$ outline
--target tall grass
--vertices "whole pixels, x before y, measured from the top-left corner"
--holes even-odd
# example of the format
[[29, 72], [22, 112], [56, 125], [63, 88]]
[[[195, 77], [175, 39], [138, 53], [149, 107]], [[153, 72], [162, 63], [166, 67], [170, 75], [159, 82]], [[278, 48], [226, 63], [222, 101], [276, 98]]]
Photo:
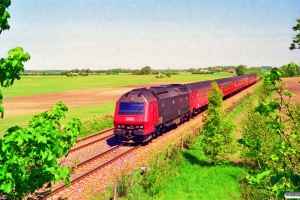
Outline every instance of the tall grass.
[[98, 117], [94, 117], [93, 119], [89, 119], [83, 122], [82, 123], [81, 131], [80, 136], [80, 137], [84, 137], [92, 134], [103, 130], [106, 129], [113, 127], [113, 115], [109, 114], [106, 114], [106, 115]]

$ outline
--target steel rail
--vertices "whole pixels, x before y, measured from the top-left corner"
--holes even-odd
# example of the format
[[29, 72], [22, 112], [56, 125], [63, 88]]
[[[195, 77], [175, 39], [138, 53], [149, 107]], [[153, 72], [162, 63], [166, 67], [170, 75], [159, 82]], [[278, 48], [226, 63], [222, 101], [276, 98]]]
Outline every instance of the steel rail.
[[[71, 181], [70, 186], [74, 184], [85, 178], [91, 174], [103, 168], [117, 160], [125, 156], [131, 152], [141, 147], [141, 145], [139, 145], [119, 155], [105, 163], [95, 168], [87, 173], [86, 173]], [[96, 159], [107, 154], [116, 149], [121, 147], [123, 145], [121, 144], [106, 151], [92, 158], [77, 165], [78, 166], [76, 167], [85, 165], [90, 162], [91, 162]], [[64, 185], [54, 190], [52, 193], [42, 199], [47, 199], [57, 194], [67, 188], [70, 185]]]
[[82, 138], [76, 141], [79, 142], [80, 142], [91, 138], [99, 135], [110, 131], [114, 129], [113, 127], [111, 128], [109, 128], [107, 129], [93, 134]]
[[111, 134], [102, 138], [100, 138], [98, 139], [83, 145], [72, 149], [69, 151], [69, 153], [74, 152], [86, 147], [98, 142], [112, 137], [115, 135], [113, 134]]

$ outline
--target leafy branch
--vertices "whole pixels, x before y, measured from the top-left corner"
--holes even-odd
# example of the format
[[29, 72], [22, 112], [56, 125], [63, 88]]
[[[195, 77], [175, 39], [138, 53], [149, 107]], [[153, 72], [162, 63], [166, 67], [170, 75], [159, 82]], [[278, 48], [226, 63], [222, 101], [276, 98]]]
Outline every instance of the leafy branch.
[[56, 159], [63, 156], [67, 156], [71, 148], [76, 142], [77, 137], [80, 131], [81, 123], [77, 118], [63, 126], [61, 126], [59, 120], [65, 116], [64, 113], [69, 109], [61, 102], [57, 102], [50, 110], [34, 116], [30, 122], [27, 128], [23, 128], [16, 126], [9, 129], [4, 137], [0, 142], [0, 189], [11, 198], [15, 199], [19, 199], [31, 193], [47, 184], [47, 188], [51, 188], [51, 181], [57, 182], [65, 178], [65, 183], [70, 183], [69, 176], [70, 178], [71, 169], [66, 167], [60, 167], [58, 164]]
[[[5, 88], [9, 87], [13, 85], [15, 79], [20, 80], [19, 72], [24, 71], [24, 67], [23, 62], [25, 62], [29, 60], [30, 59], [30, 55], [28, 53], [24, 53], [22, 47], [17, 47], [13, 49], [11, 49], [8, 53], [8, 57], [6, 58], [0, 58], [0, 85]], [[10, 0], [0, 0], [0, 34], [1, 34], [3, 30], [8, 30], [10, 27], [8, 23], [8, 18], [10, 18], [10, 14], [5, 10], [10, 6], [11, 2]], [[1, 90], [0, 91], [0, 110], [1, 118], [3, 118], [4, 113], [4, 109], [2, 105], [3, 103], [3, 96]]]

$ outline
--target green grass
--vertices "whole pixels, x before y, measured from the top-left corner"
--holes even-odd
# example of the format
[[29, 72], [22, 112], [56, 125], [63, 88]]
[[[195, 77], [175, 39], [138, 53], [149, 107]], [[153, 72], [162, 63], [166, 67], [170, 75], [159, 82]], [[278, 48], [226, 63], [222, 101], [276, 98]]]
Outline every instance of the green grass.
[[262, 85], [259, 83], [257, 83], [257, 85], [254, 91], [250, 97], [248, 98], [239, 106], [229, 114], [229, 117], [233, 120], [240, 114], [242, 113], [249, 103], [253, 102], [254, 100], [257, 96], [257, 95], [259, 88]]
[[[135, 179], [134, 187], [128, 190], [128, 198], [124, 197], [119, 199], [125, 200], [128, 199], [143, 199], [166, 200], [173, 199], [184, 200], [188, 200], [233, 199], [241, 199], [242, 193], [242, 189], [239, 183], [245, 175], [245, 170], [241, 167], [230, 164], [214, 166], [207, 166], [205, 160], [200, 154], [200, 149], [196, 149], [192, 150], [182, 150], [183, 162], [178, 166], [171, 165], [167, 174], [162, 173], [166, 181], [160, 192], [152, 198], [141, 186], [140, 181], [141, 183], [143, 177], [139, 174], [135, 174]], [[98, 194], [94, 199], [106, 199], [112, 197], [112, 187], [109, 187], [106, 194]], [[161, 170], [153, 167], [153, 164], [157, 162], [155, 157], [150, 164], [150, 169], [155, 170]], [[162, 165], [162, 161], [166, 154], [160, 154], [161, 160], [159, 163]]]
[[[82, 121], [92, 119], [96, 117], [100, 117], [102, 115], [109, 114], [113, 114], [115, 106], [115, 102], [111, 102], [109, 103], [92, 106], [85, 107], [81, 108], [71, 109], [65, 113], [65, 118], [61, 120], [61, 123], [64, 124], [71, 120], [73, 118], [78, 118]], [[11, 127], [17, 125], [23, 127], [27, 127], [28, 123], [31, 119], [33, 115], [27, 115], [23, 116], [0, 119], [0, 136], [1, 138], [6, 131], [6, 130]]]
[[242, 168], [234, 166], [226, 165], [206, 167], [201, 166], [197, 165], [186, 164], [179, 167], [178, 176], [175, 178], [169, 178], [168, 182], [162, 192], [162, 196], [154, 199], [164, 200], [175, 199], [185, 200], [214, 199], [240, 199], [241, 195], [241, 189], [238, 182], [242, 176], [244, 172]]
[[193, 150], [183, 150], [184, 162], [179, 166], [174, 168], [176, 176], [167, 178], [167, 183], [162, 191], [160, 196], [154, 199], [164, 200], [173, 199], [188, 200], [195, 199], [193, 200], [204, 199], [240, 199], [241, 195], [241, 188], [239, 182], [244, 174], [244, 169], [238, 166], [230, 165], [232, 164], [213, 166], [207, 166], [205, 160], [200, 154], [201, 150], [197, 148]]
[[155, 77], [155, 75], [93, 75], [84, 77], [82, 76], [75, 77], [57, 76], [23, 76], [20, 81], [16, 80], [13, 86], [9, 88], [1, 88], [4, 98], [12, 97], [25, 96], [40, 94], [47, 94], [57, 92], [67, 91], [74, 90], [79, 90], [91, 88], [103, 88], [125, 86], [134, 85], [152, 82], [165, 82], [170, 83], [189, 82], [193, 82], [223, 78], [232, 76], [232, 74], [226, 73], [219, 73], [215, 74], [196, 75], [188, 74], [174, 75], [169, 78], [160, 79]]

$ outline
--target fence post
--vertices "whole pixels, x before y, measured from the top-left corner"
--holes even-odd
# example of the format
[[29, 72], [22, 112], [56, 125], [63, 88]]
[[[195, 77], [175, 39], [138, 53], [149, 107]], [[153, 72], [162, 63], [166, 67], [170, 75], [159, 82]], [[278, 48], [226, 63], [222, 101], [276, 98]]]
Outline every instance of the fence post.
[[134, 184], [134, 171], [133, 171], [131, 176], [130, 187], [132, 188]]
[[181, 148], [183, 148], [183, 138], [181, 138]]
[[167, 148], [166, 156], [165, 160], [168, 160], [169, 156], [169, 148]]
[[115, 183], [114, 185], [114, 189], [113, 196], [113, 200], [116, 200], [117, 189], [117, 185]]

